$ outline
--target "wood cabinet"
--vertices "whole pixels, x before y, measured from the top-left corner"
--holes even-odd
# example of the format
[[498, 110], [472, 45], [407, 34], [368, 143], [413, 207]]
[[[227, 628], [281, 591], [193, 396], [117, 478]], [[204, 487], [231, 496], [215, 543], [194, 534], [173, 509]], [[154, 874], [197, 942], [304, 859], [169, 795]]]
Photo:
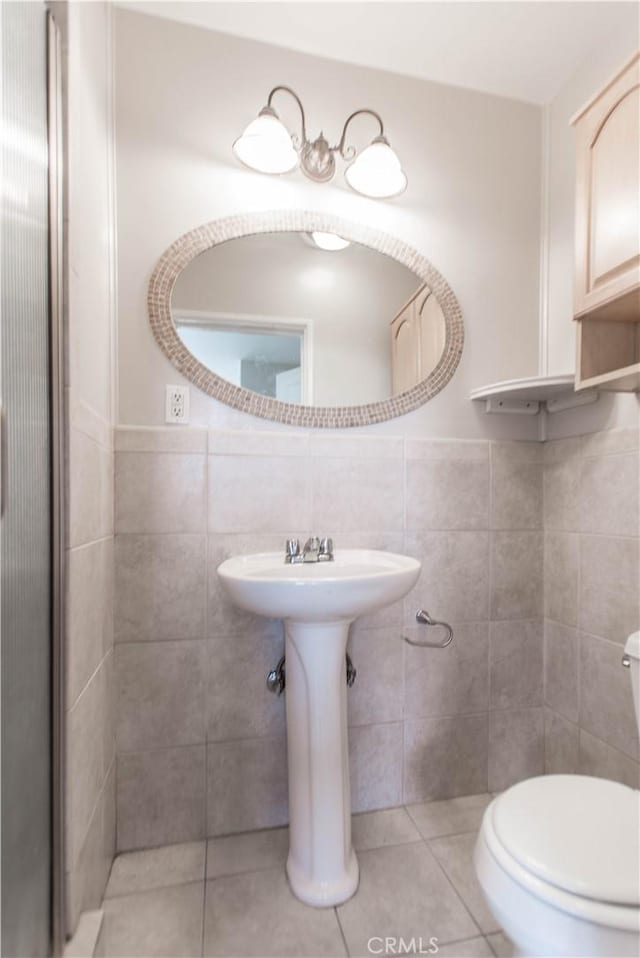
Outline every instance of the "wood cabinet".
[[392, 373], [392, 393], [396, 395], [410, 389], [426, 378], [435, 367], [442, 354], [445, 342], [446, 328], [441, 307], [432, 291], [424, 284], [403, 307], [391, 323]]
[[574, 317], [578, 323], [578, 347], [576, 389], [591, 386], [629, 391], [640, 388], [640, 54], [637, 54], [572, 120], [576, 134], [576, 247]]

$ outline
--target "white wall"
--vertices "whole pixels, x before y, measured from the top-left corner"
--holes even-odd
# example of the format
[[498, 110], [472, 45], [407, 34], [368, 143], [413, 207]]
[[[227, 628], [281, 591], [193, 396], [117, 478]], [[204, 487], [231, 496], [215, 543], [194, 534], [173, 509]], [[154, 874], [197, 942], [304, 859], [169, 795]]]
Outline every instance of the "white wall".
[[[574, 132], [569, 120], [619, 69], [638, 47], [640, 32], [640, 7], [628, 3], [627, 22], [602, 39], [598, 46], [571, 77], [546, 109], [548, 129], [548, 285], [546, 331], [546, 362], [549, 375], [575, 371], [575, 326], [572, 320], [573, 312], [575, 178]], [[550, 436], [560, 436], [637, 423], [638, 413], [638, 395], [603, 395], [595, 406], [552, 416], [549, 420]]]
[[[393, 233], [425, 254], [449, 281], [463, 308], [467, 336], [462, 361], [450, 386], [420, 410], [375, 428], [386, 433], [470, 437], [481, 435], [535, 436], [535, 421], [485, 415], [483, 409], [468, 402], [469, 389], [498, 380], [537, 372], [540, 126], [539, 109], [523, 103], [325, 60], [117, 9], [116, 35], [120, 421], [125, 424], [157, 425], [162, 422], [164, 385], [180, 380], [153, 340], [146, 315], [146, 287], [157, 258], [180, 234], [204, 222], [233, 213], [262, 209], [301, 207], [340, 215]], [[277, 83], [291, 84], [305, 100], [311, 134], [322, 128], [333, 138], [349, 110], [368, 103], [383, 115], [391, 142], [402, 157], [411, 185], [404, 196], [389, 202], [372, 201], [347, 191], [340, 174], [333, 185], [316, 186], [299, 175], [268, 179], [241, 168], [232, 158], [231, 143], [262, 105], [270, 88]], [[192, 422], [235, 428], [276, 428], [271, 424], [234, 412], [192, 389]], [[353, 127], [354, 140], [361, 146], [372, 133], [364, 120], [360, 129]], [[294, 127], [296, 114], [283, 102], [282, 117]]]

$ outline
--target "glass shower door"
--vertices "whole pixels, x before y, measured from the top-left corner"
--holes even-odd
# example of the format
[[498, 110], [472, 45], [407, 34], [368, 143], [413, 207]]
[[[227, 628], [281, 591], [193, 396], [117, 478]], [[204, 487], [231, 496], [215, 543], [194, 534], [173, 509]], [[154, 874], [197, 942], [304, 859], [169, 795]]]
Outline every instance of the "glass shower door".
[[0, 8], [2, 67], [2, 138], [1, 285], [0, 390], [2, 405], [0, 563], [1, 775], [1, 950], [3, 955], [29, 958], [51, 953], [52, 741], [51, 672], [52, 652], [52, 528], [50, 290], [49, 281], [49, 170], [47, 113], [47, 21], [44, 3], [1, 3]]

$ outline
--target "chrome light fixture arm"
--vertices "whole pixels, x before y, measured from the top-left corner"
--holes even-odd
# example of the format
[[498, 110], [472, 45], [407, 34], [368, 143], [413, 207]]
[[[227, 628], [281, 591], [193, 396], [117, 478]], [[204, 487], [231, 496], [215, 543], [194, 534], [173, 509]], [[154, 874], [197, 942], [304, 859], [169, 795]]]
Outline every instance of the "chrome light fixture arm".
[[332, 152], [338, 152], [346, 162], [354, 159], [357, 151], [354, 146], [345, 147], [345, 143], [347, 130], [351, 122], [359, 115], [367, 114], [375, 118], [379, 125], [379, 130], [378, 137], [384, 137], [384, 129], [383, 122], [380, 116], [377, 112], [367, 108], [362, 108], [353, 112], [347, 119], [344, 124], [340, 140], [337, 145], [331, 148]]
[[296, 134], [292, 134], [292, 141], [295, 147], [298, 151], [304, 147], [307, 143], [306, 122], [306, 118], [304, 108], [300, 99], [293, 89], [285, 85], [278, 85], [270, 91], [267, 101], [267, 106], [273, 110], [272, 102], [274, 95], [280, 92], [287, 92], [296, 102], [300, 111], [301, 117], [301, 138]]

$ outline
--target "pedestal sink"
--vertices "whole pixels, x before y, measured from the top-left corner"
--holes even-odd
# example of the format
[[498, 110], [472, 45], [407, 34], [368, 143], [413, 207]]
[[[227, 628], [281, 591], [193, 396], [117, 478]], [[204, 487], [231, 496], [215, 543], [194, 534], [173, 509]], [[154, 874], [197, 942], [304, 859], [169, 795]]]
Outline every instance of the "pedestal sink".
[[378, 550], [337, 550], [332, 562], [285, 565], [284, 553], [267, 553], [231, 558], [219, 565], [218, 573], [235, 604], [258, 615], [285, 619], [286, 703], [288, 752], [290, 839], [287, 872], [291, 888], [298, 898], [310, 905], [331, 906], [346, 901], [358, 886], [358, 866], [351, 842], [351, 825], [346, 704], [345, 658], [349, 626], [359, 616], [375, 611], [402, 598], [417, 581], [421, 566], [415, 559]]

